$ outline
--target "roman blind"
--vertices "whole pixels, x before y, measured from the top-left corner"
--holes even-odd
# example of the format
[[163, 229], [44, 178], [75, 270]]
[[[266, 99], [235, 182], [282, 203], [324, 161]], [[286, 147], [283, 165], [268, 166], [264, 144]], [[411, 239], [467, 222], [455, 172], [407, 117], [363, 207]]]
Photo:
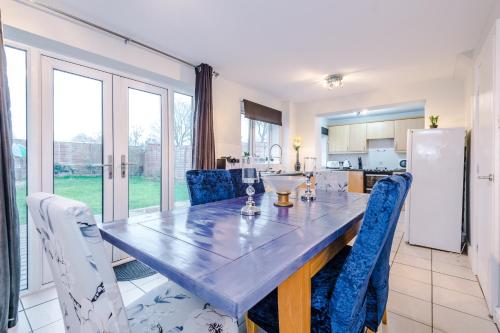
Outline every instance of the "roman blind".
[[282, 112], [272, 108], [253, 102], [243, 99], [243, 113], [245, 117], [249, 119], [254, 120], [265, 122], [282, 126]]

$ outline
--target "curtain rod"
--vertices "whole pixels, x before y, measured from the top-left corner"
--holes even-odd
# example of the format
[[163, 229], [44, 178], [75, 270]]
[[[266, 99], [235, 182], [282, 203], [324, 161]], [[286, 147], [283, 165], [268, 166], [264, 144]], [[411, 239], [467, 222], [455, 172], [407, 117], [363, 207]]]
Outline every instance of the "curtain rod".
[[[162, 55], [183, 64], [196, 69], [197, 66], [185, 60], [160, 50], [156, 48], [139, 41], [132, 38], [86, 20], [74, 15], [65, 12], [61, 10], [34, 0], [14, 0], [17, 2], [28, 6], [41, 8], [72, 20], [104, 32], [118, 38], [123, 39], [126, 44], [131, 43], [151, 51]], [[213, 71], [213, 76], [218, 77], [220, 73]]]

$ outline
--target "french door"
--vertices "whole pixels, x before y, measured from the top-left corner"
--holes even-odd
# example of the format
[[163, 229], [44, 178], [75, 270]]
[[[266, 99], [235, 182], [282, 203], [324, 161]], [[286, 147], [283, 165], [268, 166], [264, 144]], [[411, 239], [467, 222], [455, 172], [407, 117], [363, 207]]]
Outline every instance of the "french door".
[[[42, 190], [80, 201], [88, 205], [99, 222], [106, 222], [146, 212], [167, 210], [169, 201], [168, 176], [168, 115], [167, 90], [159, 87], [87, 67], [49, 57], [42, 56]], [[126, 258], [125, 254], [108, 245], [107, 251], [112, 261]], [[43, 259], [42, 268], [42, 285], [52, 280], [47, 264]]]

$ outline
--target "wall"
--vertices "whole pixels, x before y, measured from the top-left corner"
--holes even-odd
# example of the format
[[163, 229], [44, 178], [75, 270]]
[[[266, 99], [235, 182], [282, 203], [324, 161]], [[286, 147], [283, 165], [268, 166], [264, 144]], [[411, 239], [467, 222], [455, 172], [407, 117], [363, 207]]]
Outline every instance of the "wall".
[[287, 159], [290, 155], [286, 153], [290, 148], [290, 143], [288, 127], [289, 123], [288, 103], [270, 95], [251, 88], [246, 87], [223, 78], [220, 76], [215, 79], [213, 84], [214, 114], [214, 125], [216, 149], [216, 157], [232, 155], [238, 157], [242, 155], [241, 146], [241, 128], [240, 124], [241, 106], [241, 101], [245, 99], [277, 109], [283, 112], [283, 124], [282, 131], [283, 153], [284, 159], [288, 165]]
[[296, 104], [294, 112], [294, 122], [293, 135], [300, 135], [303, 139], [303, 154], [320, 157], [321, 151], [320, 127], [321, 123], [320, 117], [350, 110], [357, 110], [374, 107], [417, 102], [421, 101], [425, 103], [426, 126], [428, 126], [428, 115], [440, 115], [439, 127], [465, 127], [465, 109], [464, 84], [462, 80], [456, 79], [439, 79], [390, 89], [383, 89], [366, 93], [340, 97], [332, 99]]

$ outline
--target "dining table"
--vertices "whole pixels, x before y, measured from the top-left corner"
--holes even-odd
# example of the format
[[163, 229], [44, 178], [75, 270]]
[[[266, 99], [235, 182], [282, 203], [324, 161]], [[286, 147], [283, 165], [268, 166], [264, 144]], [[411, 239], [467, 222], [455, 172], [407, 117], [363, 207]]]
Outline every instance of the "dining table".
[[[268, 192], [254, 196], [255, 203], [262, 211], [257, 216], [243, 216], [240, 212], [248, 198], [242, 197], [168, 211], [151, 213], [99, 224], [100, 231], [104, 240], [145, 264], [221, 311], [236, 318], [242, 318], [246, 312], [273, 290], [278, 288], [278, 312], [280, 332], [293, 333], [310, 333], [311, 317], [311, 278], [332, 258], [355, 237], [361, 224], [368, 200], [368, 194], [344, 192], [328, 192], [316, 190], [316, 201], [301, 201], [301, 192], [295, 191], [291, 196], [292, 207], [278, 207], [273, 204], [277, 201], [276, 193]], [[248, 320], [247, 327], [249, 332], [257, 332], [254, 324]]]

